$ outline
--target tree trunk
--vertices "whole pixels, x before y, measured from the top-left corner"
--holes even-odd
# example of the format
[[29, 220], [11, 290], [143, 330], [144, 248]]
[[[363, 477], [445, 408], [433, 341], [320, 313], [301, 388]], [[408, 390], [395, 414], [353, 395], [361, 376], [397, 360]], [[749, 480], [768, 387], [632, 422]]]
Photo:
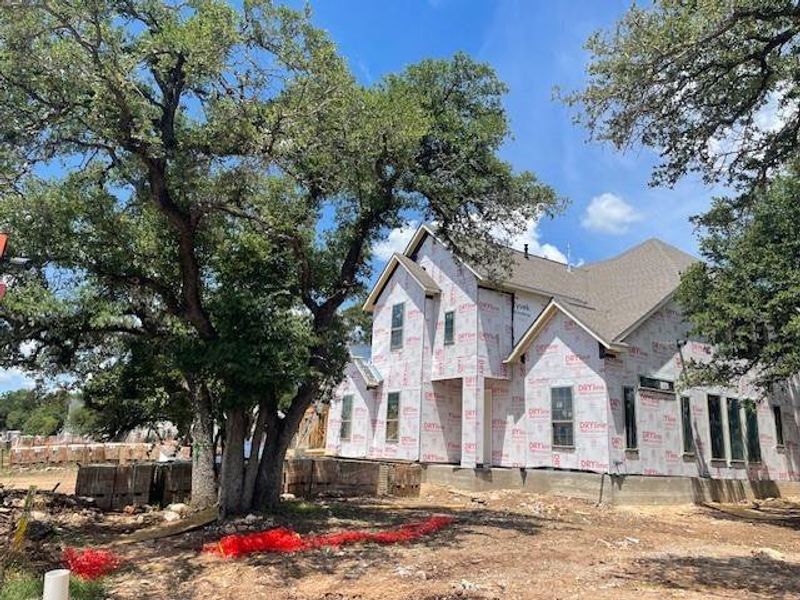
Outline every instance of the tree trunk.
[[220, 512], [223, 517], [240, 514], [250, 509], [249, 502], [246, 506], [243, 501], [244, 465], [245, 467], [244, 454], [245, 439], [248, 433], [248, 419], [245, 409], [237, 408], [228, 411], [226, 422], [225, 445], [223, 453], [220, 480]]
[[217, 503], [217, 480], [215, 470], [215, 460], [213, 422], [210, 394], [205, 386], [189, 382], [189, 388], [193, 400], [194, 416], [191, 430], [192, 436], [192, 468], [191, 491], [191, 504], [198, 508], [204, 508]]
[[259, 466], [258, 478], [254, 498], [254, 506], [262, 510], [274, 509], [279, 503], [283, 487], [283, 470], [285, 457], [288, 444], [283, 445], [273, 438], [272, 443], [268, 437]]
[[255, 496], [255, 488], [258, 477], [261, 453], [261, 449], [265, 436], [266, 416], [268, 411], [272, 409], [271, 403], [262, 401], [259, 405], [257, 419], [254, 427], [251, 445], [251, 452], [246, 464], [242, 494], [242, 505], [245, 510], [249, 510], [253, 508], [253, 500]]
[[298, 429], [303, 416], [318, 390], [315, 380], [311, 380], [304, 383], [295, 395], [284, 419], [279, 420], [276, 411], [269, 411], [266, 417], [266, 443], [259, 467], [259, 471], [254, 498], [254, 506], [261, 510], [274, 508], [279, 503], [283, 480], [282, 475], [285, 457], [289, 446]]

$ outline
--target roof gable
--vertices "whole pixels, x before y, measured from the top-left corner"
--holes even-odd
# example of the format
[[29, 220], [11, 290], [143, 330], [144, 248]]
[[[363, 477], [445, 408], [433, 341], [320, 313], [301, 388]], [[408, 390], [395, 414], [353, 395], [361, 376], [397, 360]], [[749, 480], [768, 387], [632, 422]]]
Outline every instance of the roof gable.
[[425, 269], [406, 256], [395, 253], [386, 264], [379, 278], [362, 307], [367, 312], [372, 312], [376, 303], [382, 292], [391, 279], [392, 276], [398, 267], [405, 269], [409, 274], [422, 288], [426, 295], [431, 296], [439, 294], [441, 291], [439, 287], [433, 279], [425, 270]]

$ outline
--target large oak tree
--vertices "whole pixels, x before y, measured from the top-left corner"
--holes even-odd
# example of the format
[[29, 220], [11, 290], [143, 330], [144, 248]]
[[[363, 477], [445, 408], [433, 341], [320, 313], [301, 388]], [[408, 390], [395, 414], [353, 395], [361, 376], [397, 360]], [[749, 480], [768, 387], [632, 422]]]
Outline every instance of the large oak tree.
[[[223, 428], [219, 499], [226, 514], [266, 507], [278, 501], [284, 455], [307, 407], [338, 382], [347, 356], [345, 306], [364, 289], [371, 272], [371, 245], [411, 214], [438, 221], [442, 236], [460, 255], [494, 268], [503, 266], [497, 252], [486, 250], [494, 235], [515, 234], [531, 219], [555, 207], [556, 195], [529, 173], [516, 173], [496, 155], [510, 132], [501, 99], [506, 89], [489, 68], [459, 54], [450, 60], [427, 60], [367, 87], [357, 84], [328, 37], [310, 25], [309, 16], [260, 0], [246, 0], [241, 11], [220, 0], [25, 0], [0, 6], [0, 227], [12, 232], [16, 253], [31, 257], [32, 268], [19, 276], [0, 309], [1, 362], [50, 373], [71, 372], [81, 380], [104, 381], [150, 348], [165, 378], [161, 389], [180, 389], [194, 416], [194, 501], [201, 504], [216, 500], [214, 422]], [[243, 447], [249, 437], [258, 451], [245, 463]]]

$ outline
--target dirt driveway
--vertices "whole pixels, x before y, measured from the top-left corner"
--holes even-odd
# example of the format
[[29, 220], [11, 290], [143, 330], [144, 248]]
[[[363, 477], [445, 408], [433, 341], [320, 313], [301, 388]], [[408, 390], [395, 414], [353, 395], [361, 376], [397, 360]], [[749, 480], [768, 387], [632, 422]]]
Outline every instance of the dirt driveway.
[[800, 598], [800, 514], [774, 523], [752, 522], [715, 509], [694, 507], [633, 511], [597, 507], [586, 503], [517, 492], [466, 495], [427, 485], [420, 499], [379, 502], [319, 502], [277, 519], [276, 524], [291, 524], [301, 533], [393, 524], [436, 513], [452, 514], [457, 519], [454, 525], [424, 542], [406, 546], [352, 546], [333, 551], [315, 551], [298, 555], [262, 555], [234, 561], [197, 553], [198, 543], [216, 538], [213, 534], [152, 543], [145, 547], [127, 548], [130, 568], [115, 578], [112, 588], [114, 598], [136, 600], [163, 598], [209, 600], [221, 598], [307, 600], [326, 600], [488, 598], [596, 599], [645, 598]]
[[[118, 600], [251, 600], [400, 600], [540, 598], [545, 599], [590, 598], [594, 600], [684, 598], [800, 598], [800, 504], [770, 501], [755, 511], [739, 506], [627, 509], [597, 507], [590, 503], [514, 491], [473, 494], [427, 485], [418, 499], [366, 499], [286, 503], [284, 512], [274, 517], [251, 517], [177, 537], [117, 547], [125, 560], [124, 568], [108, 580], [109, 597]], [[198, 552], [203, 543], [219, 539], [224, 533], [263, 529], [275, 525], [289, 525], [304, 534], [368, 527], [385, 527], [422, 518], [435, 513], [454, 515], [456, 523], [424, 541], [404, 546], [360, 545], [288, 555], [254, 555], [237, 561]], [[88, 527], [66, 528], [52, 544], [101, 545], [134, 526], [135, 516], [110, 515]]]

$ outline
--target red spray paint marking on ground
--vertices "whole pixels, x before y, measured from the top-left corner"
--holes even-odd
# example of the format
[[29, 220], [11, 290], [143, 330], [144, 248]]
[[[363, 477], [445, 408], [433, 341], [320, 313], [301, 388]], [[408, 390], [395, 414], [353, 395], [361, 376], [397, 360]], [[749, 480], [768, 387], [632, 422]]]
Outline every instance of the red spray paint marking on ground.
[[106, 575], [117, 569], [121, 563], [120, 559], [113, 552], [106, 550], [98, 550], [88, 549], [80, 550], [68, 547], [63, 551], [62, 559], [67, 568], [74, 574], [79, 577], [86, 580], [93, 580]]
[[345, 531], [337, 533], [303, 537], [289, 528], [275, 528], [250, 534], [236, 534], [225, 536], [217, 542], [206, 544], [203, 548], [204, 552], [218, 554], [225, 557], [239, 557], [254, 553], [263, 552], [292, 553], [324, 547], [335, 547], [363, 542], [370, 542], [382, 544], [390, 544], [410, 542], [435, 533], [453, 522], [453, 518], [445, 516], [433, 516], [423, 521], [406, 524], [396, 528], [377, 532], [369, 531]]

